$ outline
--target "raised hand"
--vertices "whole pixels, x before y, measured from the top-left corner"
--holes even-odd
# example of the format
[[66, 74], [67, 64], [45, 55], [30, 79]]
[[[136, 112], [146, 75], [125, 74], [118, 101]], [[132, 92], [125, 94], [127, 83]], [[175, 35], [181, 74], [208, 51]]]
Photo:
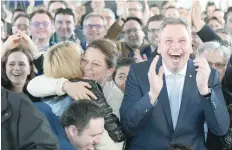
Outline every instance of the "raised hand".
[[83, 81], [78, 82], [74, 82], [66, 81], [63, 86], [63, 91], [65, 92], [74, 99], [76, 100], [85, 99], [97, 99], [97, 97], [87, 88], [91, 88], [91, 84], [90, 86], [87, 82], [81, 82]]
[[23, 32], [19, 30], [17, 30], [17, 32], [22, 38], [21, 44], [23, 47], [29, 49], [27, 50], [31, 50], [30, 51], [33, 55], [37, 55], [35, 54], [39, 51], [38, 50], [36, 46], [29, 36]]
[[158, 74], [156, 73], [157, 63], [159, 59], [159, 56], [157, 55], [152, 62], [150, 67], [149, 69], [148, 76], [150, 87], [149, 94], [151, 103], [154, 104], [154, 103], [157, 99], [157, 97], [158, 97], [163, 86], [163, 75], [164, 73], [163, 66], [160, 67], [159, 70]]
[[194, 65], [197, 67], [196, 72], [197, 70], [196, 81], [199, 92], [201, 95], [205, 95], [209, 93], [208, 82], [211, 71], [211, 70], [207, 61], [204, 57], [197, 57], [194, 61]]
[[22, 40], [22, 37], [18, 34], [13, 35], [9, 36], [7, 40], [5, 41], [3, 45], [4, 51], [10, 50], [15, 48], [19, 46]]

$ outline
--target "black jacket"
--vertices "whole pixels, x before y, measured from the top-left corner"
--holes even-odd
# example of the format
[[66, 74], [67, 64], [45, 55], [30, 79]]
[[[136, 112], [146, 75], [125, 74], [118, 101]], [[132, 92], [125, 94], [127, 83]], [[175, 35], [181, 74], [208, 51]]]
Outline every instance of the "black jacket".
[[2, 86], [1, 91], [1, 138], [2, 142], [1, 149], [4, 150], [58, 150], [59, 148], [58, 142], [55, 136], [52, 132], [47, 120], [40, 111], [36, 109], [28, 98], [22, 94], [17, 93], [6, 90]]
[[[125, 136], [122, 130], [121, 125], [119, 120], [115, 114], [113, 114], [112, 109], [108, 104], [105, 98], [101, 88], [99, 84], [95, 81], [91, 80], [86, 80], [81, 79], [77, 80], [71, 80], [72, 82], [76, 82], [80, 81], [87, 82], [93, 87], [90, 89], [97, 98], [98, 99], [94, 101], [99, 104], [102, 109], [104, 109], [105, 115], [104, 120], [105, 118], [105, 124], [104, 126], [106, 130], [107, 130], [109, 135], [114, 142], [120, 142], [125, 140]], [[59, 111], [56, 115], [62, 115], [63, 111], [66, 111], [63, 109], [67, 109], [73, 100], [71, 97], [66, 94], [67, 95], [59, 96], [51, 96], [43, 98], [43, 101], [51, 103], [52, 101], [52, 105], [56, 107]], [[64, 105], [60, 106], [60, 102], [64, 103], [62, 104]]]

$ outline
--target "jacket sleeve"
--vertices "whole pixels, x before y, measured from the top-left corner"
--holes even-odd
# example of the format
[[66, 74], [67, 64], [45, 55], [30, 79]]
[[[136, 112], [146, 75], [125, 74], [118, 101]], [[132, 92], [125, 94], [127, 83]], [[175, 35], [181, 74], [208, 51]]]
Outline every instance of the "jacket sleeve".
[[22, 95], [20, 102], [19, 117], [20, 117], [18, 121], [18, 128], [19, 142], [20, 150], [29, 150], [33, 149], [38, 150], [44, 149], [42, 150], [58, 150], [59, 146], [58, 141], [53, 133], [47, 120], [43, 114], [37, 109], [35, 107], [30, 100], [23, 96]]
[[204, 110], [205, 117], [208, 127], [212, 133], [218, 136], [222, 136], [227, 134], [230, 122], [229, 113], [228, 113], [226, 105], [221, 88], [221, 83], [220, 85], [219, 77], [218, 73], [214, 70], [212, 70], [213, 73], [211, 74], [214, 74], [213, 79], [213, 83], [211, 89], [211, 94], [209, 97], [205, 97], [200, 95], [202, 106]]
[[119, 21], [122, 21], [118, 19], [119, 20], [116, 20], [114, 24], [109, 28], [106, 36], [104, 37], [112, 40], [116, 40], [116, 39], [120, 34], [122, 30], [122, 27], [119, 23]]
[[217, 41], [221, 41], [221, 38], [210, 28], [207, 24], [205, 25], [204, 25], [202, 29], [197, 33], [200, 38], [202, 41], [202, 42]]
[[124, 130], [127, 134], [129, 136], [133, 136], [138, 133], [141, 127], [145, 124], [148, 118], [149, 120], [150, 115], [149, 115], [151, 111], [154, 106], [151, 104], [150, 99], [148, 93], [144, 95], [142, 93], [137, 80], [136, 75], [133, 64], [130, 68], [129, 74], [126, 83], [126, 88], [124, 98], [120, 109], [120, 113], [122, 126]]
[[27, 86], [27, 90], [32, 96], [37, 97], [44, 97], [54, 95], [58, 95], [60, 96], [66, 94], [62, 91], [62, 87], [65, 81], [67, 81], [67, 79], [61, 78], [57, 79], [45, 76], [46, 75], [42, 75], [34, 78], [29, 82]]
[[[93, 87], [91, 91], [96, 95], [97, 99], [96, 101], [104, 111], [105, 115], [104, 120], [105, 118], [105, 124], [104, 126], [106, 130], [107, 130], [109, 135], [114, 142], [121, 142], [125, 140], [125, 136], [122, 129], [120, 122], [118, 118], [114, 113], [113, 115], [113, 111], [112, 109], [108, 104], [103, 93], [98, 89]], [[94, 87], [93, 84], [94, 83], [90, 83], [91, 86]]]

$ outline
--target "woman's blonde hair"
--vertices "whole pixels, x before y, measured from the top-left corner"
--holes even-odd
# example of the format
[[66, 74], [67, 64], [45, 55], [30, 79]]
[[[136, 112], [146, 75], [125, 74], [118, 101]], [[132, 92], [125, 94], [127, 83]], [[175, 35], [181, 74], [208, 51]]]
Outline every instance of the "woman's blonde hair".
[[43, 69], [44, 67], [44, 74], [49, 77], [58, 78], [75, 79], [82, 78], [82, 72], [80, 64], [81, 62], [81, 55], [82, 51], [81, 47], [77, 44], [69, 41], [64, 41], [66, 42], [60, 42], [53, 46], [45, 53], [44, 58]]

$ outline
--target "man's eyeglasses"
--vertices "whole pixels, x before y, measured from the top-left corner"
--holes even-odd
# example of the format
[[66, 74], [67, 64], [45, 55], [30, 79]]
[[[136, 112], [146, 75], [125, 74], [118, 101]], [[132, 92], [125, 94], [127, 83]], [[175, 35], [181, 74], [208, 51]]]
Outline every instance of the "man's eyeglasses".
[[88, 24], [84, 26], [89, 29], [93, 29], [94, 27], [99, 30], [100, 29], [104, 28], [106, 26], [99, 24]]
[[32, 22], [31, 25], [36, 28], [40, 27], [42, 25], [43, 28], [45, 28], [49, 26], [50, 22], [43, 21], [45, 22]]
[[129, 29], [121, 32], [124, 33], [122, 34], [129, 35], [132, 31], [132, 33], [136, 33], [142, 29], [134, 28], [133, 29]]
[[148, 29], [147, 31], [153, 34], [160, 32], [159, 31], [159, 29]]

